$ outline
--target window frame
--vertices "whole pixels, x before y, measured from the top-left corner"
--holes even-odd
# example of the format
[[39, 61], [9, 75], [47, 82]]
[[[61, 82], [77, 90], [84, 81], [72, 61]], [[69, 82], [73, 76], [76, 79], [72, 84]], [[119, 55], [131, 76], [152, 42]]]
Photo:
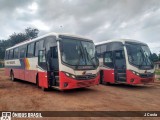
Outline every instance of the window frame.
[[[35, 47], [35, 42], [30, 42], [32, 43], [27, 44], [27, 48], [26, 57], [29, 58], [34, 57]], [[30, 48], [29, 49], [29, 47], [30, 47]], [[32, 50], [32, 51], [31, 52], [31, 50]]]
[[[103, 63], [106, 67], [114, 69], [114, 58], [113, 58], [113, 51], [107, 51], [103, 54]], [[112, 66], [109, 65], [109, 67], [105, 61], [105, 56], [107, 53], [110, 53], [111, 54], [111, 60], [112, 60], [112, 62], [110, 62], [110, 64], [112, 64]], [[109, 62], [108, 63], [109, 63]]]
[[[19, 51], [20, 49], [19, 55], [19, 59], [27, 58], [26, 57], [26, 50], [27, 46], [25, 45], [21, 45], [23, 46], [19, 46]], [[25, 56], [21, 57], [21, 52], [24, 48], [24, 54], [23, 52], [24, 55]]]
[[[14, 49], [10, 49], [9, 52], [9, 60], [13, 59], [14, 55]], [[12, 57], [11, 55], [12, 53]], [[11, 53], [11, 51], [12, 51], [12, 52]]]
[[[19, 48], [18, 47], [16, 48], [14, 48], [14, 54], [13, 58], [16, 59], [20, 58], [19, 57]], [[18, 49], [18, 52], [16, 57], [15, 58], [15, 53], [16, 49]]]

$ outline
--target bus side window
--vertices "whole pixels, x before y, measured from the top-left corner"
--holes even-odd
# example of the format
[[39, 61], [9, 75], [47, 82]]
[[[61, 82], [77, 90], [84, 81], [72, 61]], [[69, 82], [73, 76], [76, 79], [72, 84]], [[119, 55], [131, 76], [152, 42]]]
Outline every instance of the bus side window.
[[39, 46], [39, 42], [35, 42], [35, 49], [34, 56], [37, 57], [38, 55]]
[[17, 47], [16, 49], [15, 47], [14, 52], [14, 59], [18, 59], [18, 52], [19, 52]]
[[19, 53], [20, 55], [19, 54], [20, 58], [25, 58], [26, 52], [26, 46], [22, 46], [20, 47], [20, 51]]
[[106, 51], [106, 45], [101, 45], [101, 58], [103, 58], [103, 56]]
[[113, 56], [111, 51], [107, 52], [104, 54], [104, 65], [105, 65], [110, 68], [114, 68], [113, 61]]
[[7, 59], [9, 59], [9, 55], [10, 51], [9, 49], [7, 56]]
[[44, 40], [40, 40], [42, 41], [39, 41], [39, 50], [42, 50], [44, 47]]
[[14, 53], [13, 48], [12, 50], [10, 50], [9, 54], [10, 52], [9, 56], [9, 59], [13, 59], [13, 51]]
[[98, 57], [100, 57], [101, 53], [101, 46], [97, 46], [96, 49], [97, 58]]
[[33, 57], [34, 55], [34, 43], [31, 43], [27, 45], [27, 57]]
[[5, 56], [6, 61], [8, 59], [8, 55], [9, 51], [6, 51]]

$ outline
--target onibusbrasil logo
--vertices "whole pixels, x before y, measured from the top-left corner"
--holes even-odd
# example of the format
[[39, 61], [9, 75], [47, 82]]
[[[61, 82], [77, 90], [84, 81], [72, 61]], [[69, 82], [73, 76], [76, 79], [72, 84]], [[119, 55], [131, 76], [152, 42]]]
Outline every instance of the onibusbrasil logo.
[[11, 120], [11, 112], [2, 112], [2, 116], [0, 120]]
[[37, 113], [25, 112], [27, 113], [23, 112], [22, 113], [12, 112], [2, 112], [2, 117], [1, 115], [0, 120], [11, 120], [12, 116], [14, 118], [42, 118], [42, 117], [41, 113]]

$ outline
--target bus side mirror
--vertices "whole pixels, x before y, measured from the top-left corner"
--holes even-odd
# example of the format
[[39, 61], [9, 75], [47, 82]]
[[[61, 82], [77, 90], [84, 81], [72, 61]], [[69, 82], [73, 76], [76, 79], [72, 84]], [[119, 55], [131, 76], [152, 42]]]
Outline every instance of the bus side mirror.
[[45, 63], [46, 62], [45, 51], [46, 50], [39, 50], [38, 55], [38, 63]]

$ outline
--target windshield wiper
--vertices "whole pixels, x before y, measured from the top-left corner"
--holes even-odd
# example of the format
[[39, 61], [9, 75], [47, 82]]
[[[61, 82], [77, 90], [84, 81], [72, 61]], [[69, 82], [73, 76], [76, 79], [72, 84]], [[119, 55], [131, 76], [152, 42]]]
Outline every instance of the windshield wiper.
[[147, 54], [146, 56], [144, 52], [141, 47], [140, 52], [141, 52], [143, 56], [143, 60], [139, 66], [140, 67], [141, 67], [143, 62], [147, 63], [146, 64], [146, 66], [149, 66], [147, 64], [150, 64], [151, 67], [151, 65], [148, 61], [148, 59]]
[[[87, 51], [85, 47], [85, 51], [87, 55], [88, 59], [89, 60], [91, 60], [90, 61], [95, 68], [96, 66], [96, 65], [93, 61], [93, 59], [96, 57], [91, 58], [91, 57]], [[91, 59], [89, 59], [89, 58], [90, 58]]]
[[84, 60], [84, 56], [82, 51], [82, 47], [81, 49], [79, 45], [79, 47], [80, 53], [76, 67], [76, 69], [77, 69], [80, 63], [81, 57], [83, 61]]

